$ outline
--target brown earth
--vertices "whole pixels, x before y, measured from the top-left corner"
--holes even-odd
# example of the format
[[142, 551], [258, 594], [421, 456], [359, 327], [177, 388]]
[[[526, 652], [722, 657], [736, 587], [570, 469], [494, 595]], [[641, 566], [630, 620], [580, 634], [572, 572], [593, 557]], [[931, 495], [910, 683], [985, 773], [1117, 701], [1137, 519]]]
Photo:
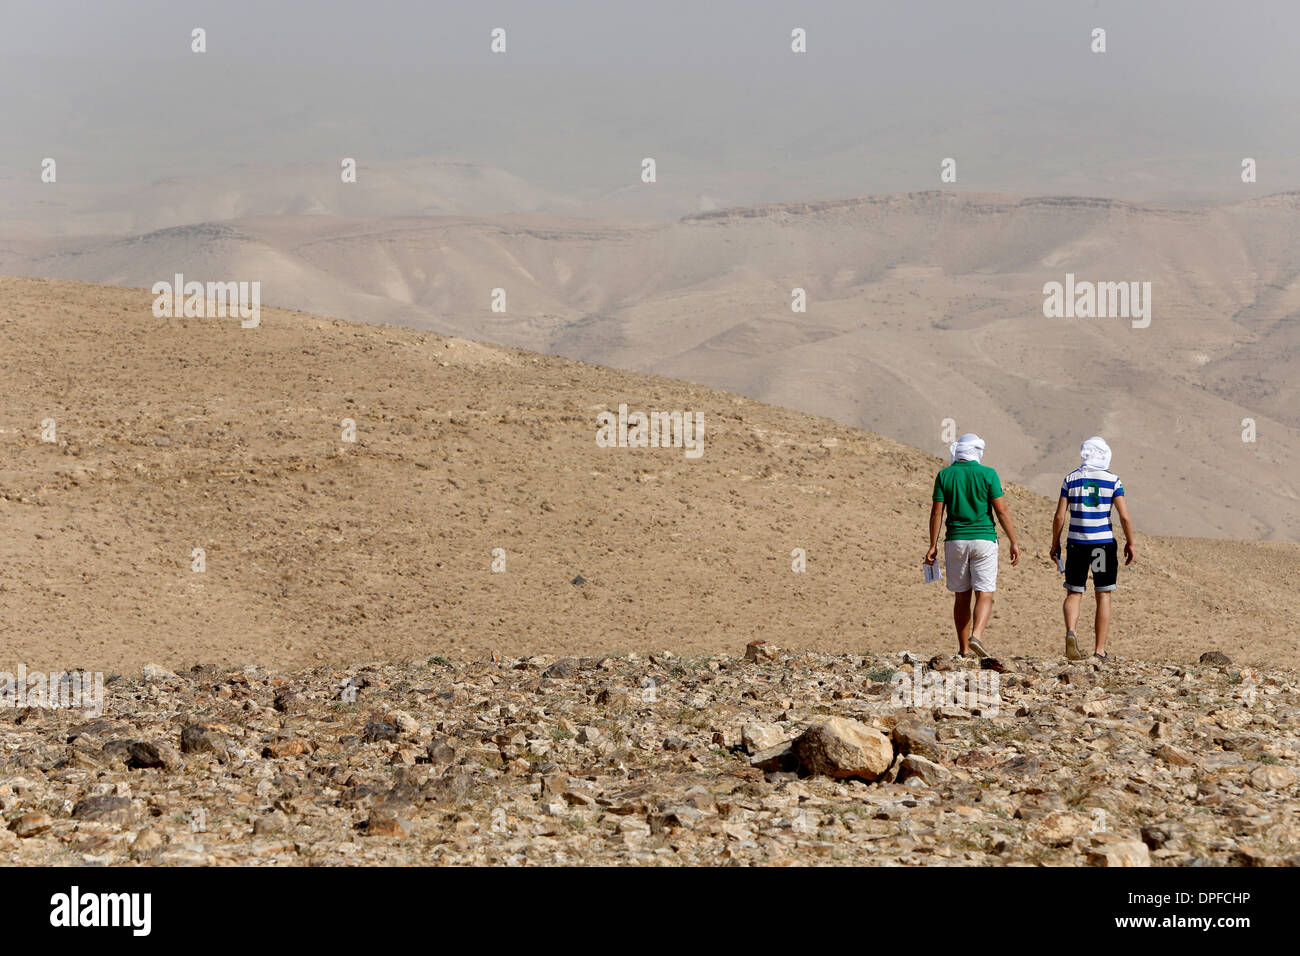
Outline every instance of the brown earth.
[[[285, 666], [435, 655], [606, 653], [666, 648], [680, 654], [709, 654], [765, 638], [784, 647], [860, 653], [939, 652], [953, 647], [947, 594], [920, 579], [930, 487], [940, 459], [871, 433], [694, 385], [415, 331], [264, 308], [260, 329], [242, 329], [237, 319], [154, 319], [149, 292], [60, 281], [0, 278], [4, 405], [0, 417], [0, 605], [7, 668], [134, 670], [149, 659], [176, 669], [201, 663]], [[1111, 641], [1116, 656], [1190, 661], [1212, 646], [1242, 663], [1295, 666], [1300, 545], [1141, 536], [1138, 564], [1121, 572]], [[1052, 501], [1010, 484], [1007, 493], [1027, 553], [1017, 569], [1004, 563], [989, 641], [998, 654], [1058, 654], [1060, 578], [1046, 556]], [[635, 409], [699, 411], [706, 422], [704, 457], [692, 462], [678, 449], [601, 449], [594, 442], [596, 413], [622, 403]], [[1135, 494], [1130, 505], [1140, 532], [1149, 502]], [[807, 573], [791, 571], [794, 548], [807, 551]], [[340, 441], [344, 418], [356, 420], [357, 442]], [[41, 422], [54, 418], [57, 442], [41, 441]], [[206, 549], [206, 571], [190, 570], [194, 548]], [[506, 571], [490, 570], [496, 548], [505, 550]]]
[[[243, 194], [243, 210], [160, 230], [113, 235], [87, 223], [84, 235], [25, 241], [0, 211], [0, 272], [149, 288], [163, 278], [260, 280], [265, 303], [351, 320], [386, 322], [698, 383], [875, 432], [938, 455], [947, 452], [947, 430], [982, 434], [1003, 477], [1052, 497], [1086, 436], [1101, 433], [1115, 450], [1115, 469], [1143, 508], [1144, 527], [1155, 534], [1295, 542], [1300, 534], [1300, 322], [1300, 239], [1295, 228], [1300, 192], [1211, 205], [1152, 205], [1084, 197], [933, 191], [722, 209], [672, 222], [574, 218], [536, 213], [479, 217], [354, 215], [365, 204], [348, 187], [350, 216], [274, 214], [263, 193]], [[1081, 280], [1150, 282], [1150, 326], [1136, 329], [1126, 318], [1045, 318], [1044, 283], [1064, 282], [1067, 272]], [[303, 171], [246, 180], [264, 183], [317, 180]], [[807, 312], [791, 311], [795, 288], [807, 292]], [[497, 288], [508, 294], [504, 313], [489, 307]], [[138, 196], [132, 211], [152, 208]]]

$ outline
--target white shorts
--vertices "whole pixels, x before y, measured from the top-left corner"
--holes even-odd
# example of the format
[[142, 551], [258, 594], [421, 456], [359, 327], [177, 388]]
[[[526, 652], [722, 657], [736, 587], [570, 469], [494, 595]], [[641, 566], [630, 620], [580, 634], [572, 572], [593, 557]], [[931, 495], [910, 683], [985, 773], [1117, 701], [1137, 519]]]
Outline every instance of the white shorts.
[[998, 545], [996, 541], [980, 540], [949, 540], [944, 543], [944, 560], [948, 591], [959, 592], [973, 590], [987, 592], [995, 592], [998, 563]]

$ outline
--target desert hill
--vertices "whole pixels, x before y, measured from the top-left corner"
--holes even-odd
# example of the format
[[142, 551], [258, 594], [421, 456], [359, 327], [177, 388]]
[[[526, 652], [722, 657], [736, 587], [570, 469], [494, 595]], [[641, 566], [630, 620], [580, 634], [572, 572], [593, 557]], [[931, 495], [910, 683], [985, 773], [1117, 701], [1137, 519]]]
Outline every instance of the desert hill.
[[[422, 217], [275, 215], [178, 226], [132, 235], [13, 239], [0, 244], [0, 272], [146, 287], [179, 271], [192, 278], [260, 280], [265, 302], [348, 319], [394, 323], [683, 379], [862, 427], [938, 454], [945, 419], [986, 436], [1003, 473], [1042, 494], [1053, 495], [1083, 436], [1102, 432], [1116, 450], [1116, 467], [1143, 507], [1144, 527], [1167, 534], [1294, 541], [1300, 528], [1300, 420], [1297, 416], [1297, 311], [1300, 307], [1300, 234], [1294, 229], [1300, 194], [1288, 193], [1222, 205], [1157, 205], [1078, 197], [924, 192], [719, 210], [668, 222], [577, 219], [548, 214]], [[1123, 318], [1051, 319], [1043, 317], [1043, 285], [1069, 273], [1088, 281], [1151, 282], [1152, 323], [1139, 329]], [[378, 176], [373, 204], [383, 211], [410, 189]], [[790, 311], [795, 287], [807, 292], [807, 312]], [[492, 289], [507, 293], [506, 312], [491, 311]], [[1254, 421], [1257, 441], [1242, 441], [1244, 419]], [[451, 186], [427, 193], [436, 209]], [[258, 206], [252, 201], [228, 204], [231, 213]]]
[[[940, 459], [878, 435], [701, 386], [419, 331], [264, 308], [259, 329], [242, 329], [237, 319], [155, 319], [148, 291], [7, 277], [0, 280], [4, 407], [0, 424], [0, 606], [8, 655], [33, 670], [78, 667], [126, 672], [151, 660], [172, 668], [201, 663], [278, 666], [446, 655], [604, 653], [662, 648], [701, 655], [764, 638], [784, 647], [853, 652], [947, 652], [951, 644], [948, 595], [920, 581], [929, 490]], [[1213, 646], [1242, 663], [1294, 664], [1300, 545], [1142, 536], [1141, 563], [1122, 574], [1111, 645], [1117, 656], [1188, 661]], [[1053, 502], [1012, 484], [1007, 491], [1027, 552], [1018, 569], [1004, 567], [990, 640], [999, 654], [1052, 654], [1059, 639], [1059, 578], [1045, 556]], [[690, 461], [681, 449], [597, 448], [596, 415], [624, 403], [632, 409], [698, 411], [705, 421], [703, 456]], [[1133, 494], [1132, 507], [1140, 530], [1157, 495]], [[807, 573], [790, 569], [796, 547], [807, 550]], [[356, 421], [356, 443], [341, 442], [344, 418]], [[54, 419], [56, 442], [40, 440], [45, 419]], [[191, 570], [196, 547], [206, 554], [206, 571]], [[491, 571], [497, 548], [504, 550], [506, 570]], [[985, 461], [1005, 467], [996, 445]]]

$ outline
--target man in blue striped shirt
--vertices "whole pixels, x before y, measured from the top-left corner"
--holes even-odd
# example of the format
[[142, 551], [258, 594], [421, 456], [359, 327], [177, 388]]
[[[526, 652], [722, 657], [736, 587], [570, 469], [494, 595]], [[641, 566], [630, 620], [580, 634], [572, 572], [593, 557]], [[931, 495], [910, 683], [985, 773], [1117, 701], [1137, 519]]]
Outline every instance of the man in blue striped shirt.
[[1091, 570], [1096, 601], [1095, 632], [1095, 656], [1104, 662], [1111, 609], [1111, 594], [1116, 588], [1118, 565], [1117, 545], [1111, 522], [1112, 509], [1118, 516], [1126, 536], [1124, 565], [1132, 564], [1135, 556], [1134, 533], [1127, 508], [1122, 480], [1110, 470], [1111, 450], [1103, 438], [1093, 437], [1082, 443], [1081, 466], [1064, 478], [1053, 524], [1051, 558], [1061, 564], [1060, 534], [1069, 521], [1064, 567], [1066, 595], [1063, 606], [1066, 635], [1066, 657], [1071, 660], [1083, 660], [1074, 629], [1080, 612], [1081, 599]]

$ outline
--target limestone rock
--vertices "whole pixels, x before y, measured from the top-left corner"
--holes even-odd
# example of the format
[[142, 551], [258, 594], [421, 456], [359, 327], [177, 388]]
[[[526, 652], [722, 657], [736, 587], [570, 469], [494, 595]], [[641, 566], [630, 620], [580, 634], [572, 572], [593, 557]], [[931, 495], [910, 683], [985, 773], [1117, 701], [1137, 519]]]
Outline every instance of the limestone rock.
[[894, 759], [893, 745], [887, 737], [879, 731], [850, 718], [832, 717], [812, 726], [791, 745], [801, 769], [809, 773], [839, 778], [855, 778], [873, 781], [888, 770]]
[[790, 735], [781, 727], [773, 723], [755, 722], [744, 725], [741, 736], [742, 746], [747, 754], [753, 755], [759, 752], [773, 748], [791, 739]]
[[1261, 764], [1252, 770], [1249, 777], [1250, 784], [1258, 790], [1271, 790], [1280, 791], [1289, 789], [1296, 781], [1296, 774], [1289, 767], [1273, 764]]
[[1140, 841], [1123, 841], [1106, 844], [1090, 850], [1087, 855], [1088, 863], [1093, 866], [1116, 867], [1147, 867], [1151, 865], [1150, 855], [1147, 845]]

